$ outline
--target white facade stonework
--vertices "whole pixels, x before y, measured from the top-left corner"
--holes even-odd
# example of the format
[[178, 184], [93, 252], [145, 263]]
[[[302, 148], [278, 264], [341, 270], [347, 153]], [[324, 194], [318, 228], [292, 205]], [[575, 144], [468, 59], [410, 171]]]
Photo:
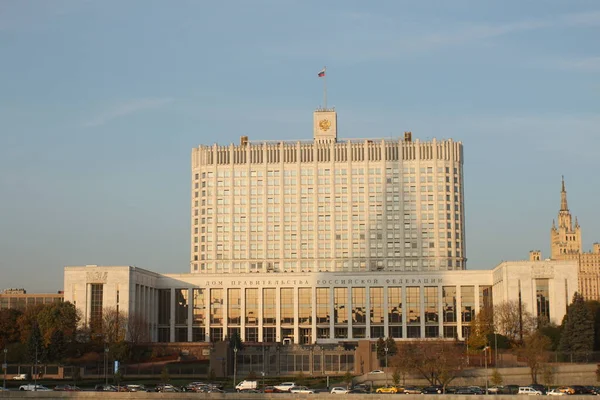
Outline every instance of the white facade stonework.
[[537, 317], [542, 307], [552, 322], [559, 324], [578, 285], [577, 260], [560, 261], [529, 261], [503, 262], [492, 270], [400, 272], [359, 272], [220, 274], [158, 274], [135, 267], [121, 266], [104, 267], [98, 266], [65, 267], [65, 301], [74, 302], [88, 324], [90, 320], [91, 284], [100, 284], [103, 288], [102, 308], [116, 308], [125, 313], [141, 315], [149, 324], [152, 341], [175, 342], [220, 340], [236, 331], [244, 340], [263, 342], [330, 343], [388, 336], [397, 338], [456, 337], [463, 339], [465, 329], [486, 301], [491, 301], [491, 305], [520, 298], [526, 310]]
[[200, 146], [192, 150], [190, 272], [204, 274], [274, 272], [357, 272], [384, 271], [407, 272], [461, 270], [466, 268], [463, 187], [463, 143], [447, 140], [413, 141], [411, 132], [406, 132], [403, 139], [338, 139], [336, 111], [318, 110], [314, 112], [313, 140], [292, 142], [252, 142], [244, 135], [240, 144]]

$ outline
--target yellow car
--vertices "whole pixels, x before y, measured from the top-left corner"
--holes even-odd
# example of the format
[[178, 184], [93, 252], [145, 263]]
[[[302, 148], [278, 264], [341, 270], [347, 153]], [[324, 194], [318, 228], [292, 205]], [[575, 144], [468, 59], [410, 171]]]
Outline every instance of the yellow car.
[[389, 387], [381, 387], [376, 389], [376, 393], [398, 393], [398, 389], [396, 387], [392, 386], [387, 386]]

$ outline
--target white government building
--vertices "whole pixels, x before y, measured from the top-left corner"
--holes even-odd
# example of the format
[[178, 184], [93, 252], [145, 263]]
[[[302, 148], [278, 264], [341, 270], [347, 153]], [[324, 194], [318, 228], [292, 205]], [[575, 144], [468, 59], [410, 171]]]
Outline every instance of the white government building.
[[143, 318], [149, 325], [151, 340], [161, 342], [219, 341], [237, 332], [245, 342], [333, 343], [383, 337], [408, 338], [465, 338], [470, 322], [482, 307], [518, 298], [530, 313], [560, 323], [578, 284], [578, 263], [572, 260], [552, 261], [531, 257], [529, 261], [503, 262], [492, 270], [466, 270], [463, 183], [463, 144], [450, 140], [413, 141], [410, 131], [401, 139], [337, 140], [337, 112], [321, 109], [314, 112], [314, 140], [306, 142], [252, 142], [242, 136], [240, 145], [201, 146], [192, 150], [191, 245], [190, 274], [161, 274], [130, 266], [95, 266], [65, 267], [64, 296], [81, 310], [86, 325], [101, 320], [103, 310], [109, 307]]

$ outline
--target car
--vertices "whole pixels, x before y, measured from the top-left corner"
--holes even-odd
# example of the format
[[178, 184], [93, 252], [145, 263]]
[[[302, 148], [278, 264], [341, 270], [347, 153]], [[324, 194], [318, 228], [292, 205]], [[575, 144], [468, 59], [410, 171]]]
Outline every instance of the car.
[[412, 386], [408, 386], [403, 388], [402, 393], [407, 394], [422, 394], [421, 388], [420, 390], [419, 388]]
[[398, 389], [394, 386], [388, 386], [384, 387], [381, 387], [377, 388], [375, 392], [378, 393], [398, 393]]
[[99, 384], [95, 386], [94, 391], [101, 391], [116, 392], [117, 390], [117, 388], [116, 387], [112, 385]]
[[282, 392], [291, 392], [289, 391], [297, 385], [293, 382], [284, 382], [277, 385], [274, 385], [274, 387], [277, 391]]
[[276, 387], [271, 386], [267, 386], [263, 388], [262, 392], [265, 393], [276, 393], [277, 391], [278, 390], [274, 388]]
[[0, 392], [6, 392], [11, 391], [7, 388], [4, 388], [3, 386], [0, 386]]
[[19, 374], [14, 376], [13, 375], [12, 380], [27, 380], [27, 374]]
[[370, 393], [369, 390], [367, 390], [363, 388], [353, 388], [346, 393], [349, 394], [358, 394], [365, 395]]
[[567, 393], [559, 391], [559, 389], [557, 388], [556, 388], [549, 390], [546, 394], [549, 396], [562, 396], [567, 395]]
[[314, 394], [315, 392], [314, 390], [309, 388], [305, 386], [296, 386], [291, 389], [290, 388], [290, 393], [305, 394]]
[[574, 395], [576, 390], [571, 387], [565, 386], [561, 386], [563, 387], [559, 387], [555, 390], [557, 390], [568, 395]]
[[81, 389], [80, 388], [76, 386], [66, 385], [56, 385], [53, 390], [56, 391], [81, 391]]
[[545, 395], [547, 391], [547, 388], [544, 386], [540, 384], [533, 383], [528, 386], [530, 387], [541, 392], [543, 396], [544, 395]]
[[146, 392], [146, 389], [144, 385], [142, 384], [127, 384], [126, 387], [127, 391], [132, 392]]
[[22, 385], [19, 387], [19, 391], [52, 391], [52, 390], [42, 385], [30, 384], [26, 384], [28, 385]]
[[519, 387], [518, 393], [516, 394], [522, 395], [520, 394], [531, 395], [542, 395], [542, 392], [533, 388], [529, 386], [524, 386], [526, 387]]
[[333, 387], [330, 392], [332, 394], [346, 394], [350, 391], [349, 390], [343, 387]]
[[429, 386], [424, 388], [420, 391], [424, 394], [442, 394], [443, 390], [443, 387], [441, 386]]
[[385, 372], [382, 370], [372, 370], [374, 371], [370, 371], [369, 374], [382, 374]]

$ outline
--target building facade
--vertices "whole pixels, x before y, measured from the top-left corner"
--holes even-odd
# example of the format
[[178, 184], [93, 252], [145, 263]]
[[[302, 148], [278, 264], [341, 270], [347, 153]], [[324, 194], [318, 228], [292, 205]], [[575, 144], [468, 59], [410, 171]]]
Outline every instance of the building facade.
[[26, 289], [19, 288], [21, 289], [7, 289], [0, 293], [0, 309], [15, 309], [23, 311], [30, 306], [40, 304], [49, 304], [63, 301], [64, 296], [62, 291], [55, 293], [27, 293]]
[[567, 196], [567, 192], [565, 188], [564, 177], [562, 181], [561, 198], [561, 204], [558, 216], [558, 226], [554, 220], [551, 230], [551, 258], [555, 260], [576, 260], [579, 266], [579, 292], [583, 295], [586, 300], [600, 300], [600, 243], [594, 243], [593, 248], [591, 252], [583, 252], [581, 228], [576, 217], [573, 223], [571, 214], [568, 207]]
[[228, 274], [158, 274], [138, 268], [126, 266], [110, 267], [86, 266], [65, 268], [65, 300], [74, 302], [82, 314], [82, 320], [90, 323], [107, 308], [117, 308], [129, 315], [135, 314], [147, 320], [151, 340], [161, 342], [186, 342], [219, 341], [238, 333], [244, 341], [308, 344], [328, 344], [378, 338], [382, 336], [400, 339], [431, 338], [465, 338], [470, 323], [482, 307], [519, 299], [529, 313], [560, 324], [570, 300], [577, 289], [577, 263], [573, 260], [559, 261], [523, 261], [502, 263], [492, 270], [460, 271], [382, 272], [336, 272]]
[[463, 144], [451, 140], [413, 141], [411, 132], [405, 132], [404, 140], [394, 139], [338, 140], [336, 111], [316, 110], [313, 119], [313, 140], [292, 142], [253, 142], [242, 136], [240, 144], [201, 146], [192, 150], [191, 247], [190, 272], [212, 274], [271, 272], [358, 272], [381, 271], [407, 272], [461, 270], [466, 268], [463, 189]]

